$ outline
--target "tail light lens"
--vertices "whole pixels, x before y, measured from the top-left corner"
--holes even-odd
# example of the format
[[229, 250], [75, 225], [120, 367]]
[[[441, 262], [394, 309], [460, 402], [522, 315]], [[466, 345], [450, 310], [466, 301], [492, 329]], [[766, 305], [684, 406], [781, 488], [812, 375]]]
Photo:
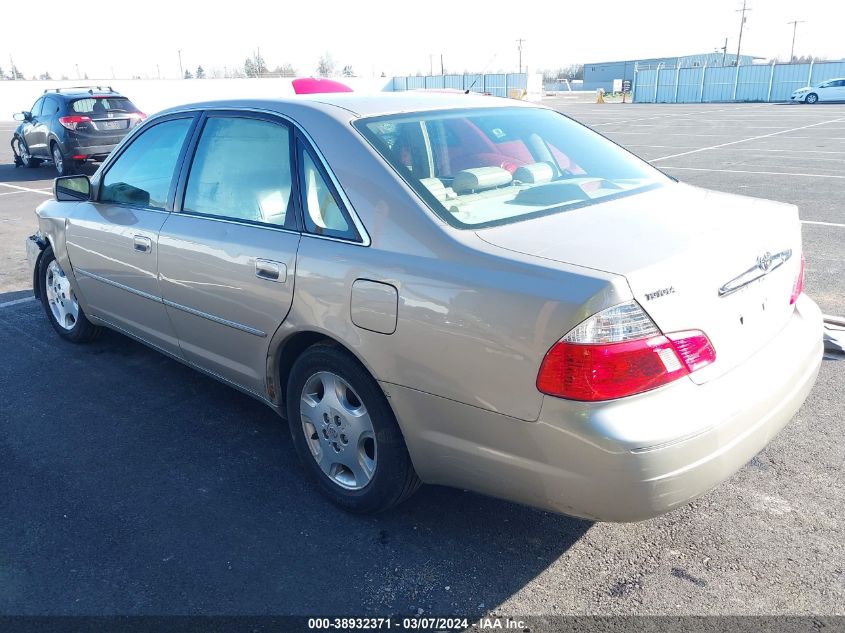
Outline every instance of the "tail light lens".
[[68, 116], [63, 116], [58, 119], [61, 125], [68, 129], [72, 130], [76, 130], [79, 124], [91, 122], [91, 118], [87, 116], [81, 115], [72, 115]]
[[574, 328], [548, 351], [542, 363], [536, 382], [537, 388], [545, 394], [581, 401], [598, 401], [618, 398], [648, 391], [683, 377], [715, 361], [715, 350], [705, 334], [697, 330], [678, 332], [664, 335], [636, 302], [631, 301], [597, 313]]
[[145, 120], [148, 116], [146, 114], [140, 111], [136, 111], [138, 112], [131, 113], [130, 116], [141, 121]]
[[805, 266], [805, 259], [802, 253], [800, 264], [799, 272], [794, 283], [790, 300], [790, 305], [793, 305], [803, 291]]

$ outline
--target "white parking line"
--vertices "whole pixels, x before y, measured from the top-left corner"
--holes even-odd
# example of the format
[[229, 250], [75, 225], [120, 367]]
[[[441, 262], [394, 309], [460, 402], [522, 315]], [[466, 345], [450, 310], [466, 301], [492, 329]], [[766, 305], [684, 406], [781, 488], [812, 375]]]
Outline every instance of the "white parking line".
[[815, 177], [824, 178], [845, 179], [845, 175], [818, 174], [806, 173], [783, 172], [748, 170], [717, 169], [709, 168], [685, 167], [677, 166], [662, 166], [660, 169], [698, 171], [728, 173], [739, 173], [788, 176], [792, 176]]
[[732, 141], [711, 146], [665, 156], [653, 159], [651, 162], [655, 162], [687, 155], [718, 148], [734, 145], [740, 143], [766, 138], [823, 125], [845, 121], [844, 117], [807, 125], [762, 135]]
[[51, 190], [45, 190], [29, 188], [11, 184], [5, 183], [0, 183], [0, 186], [6, 187], [21, 191], [36, 193], [43, 195], [51, 196], [53, 195]]
[[0, 303], [0, 309], [2, 308], [9, 307], [29, 302], [35, 300], [34, 296], [27, 297], [2, 303]]
[[804, 224], [824, 226], [830, 226], [834, 227], [845, 228], [845, 224], [841, 223], [834, 223], [819, 221], [811, 221], [801, 220], [801, 223]]

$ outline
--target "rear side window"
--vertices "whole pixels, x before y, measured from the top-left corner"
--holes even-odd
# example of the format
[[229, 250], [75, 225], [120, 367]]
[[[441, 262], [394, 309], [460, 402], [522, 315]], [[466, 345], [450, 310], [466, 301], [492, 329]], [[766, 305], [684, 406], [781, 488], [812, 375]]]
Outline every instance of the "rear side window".
[[93, 97], [74, 100], [71, 104], [71, 109], [74, 113], [90, 115], [91, 114], [105, 114], [109, 112], [122, 113], [129, 113], [138, 111], [137, 107], [128, 99], [123, 97]]
[[323, 171], [319, 166], [311, 152], [300, 143], [299, 145], [301, 172], [301, 188], [302, 192], [305, 227], [308, 232], [313, 234], [356, 241], [362, 241], [348, 213], [339, 201], [335, 190], [329, 183]]
[[126, 204], [154, 209], [165, 209], [179, 156], [192, 122], [191, 118], [166, 121], [155, 125], [142, 132], [126, 149], [109, 168], [103, 179], [99, 201]]
[[231, 117], [212, 117], [207, 120], [197, 147], [187, 184], [183, 207], [186, 212], [295, 228], [295, 216], [290, 210], [293, 178], [291, 164], [291, 133], [285, 125], [258, 119]]

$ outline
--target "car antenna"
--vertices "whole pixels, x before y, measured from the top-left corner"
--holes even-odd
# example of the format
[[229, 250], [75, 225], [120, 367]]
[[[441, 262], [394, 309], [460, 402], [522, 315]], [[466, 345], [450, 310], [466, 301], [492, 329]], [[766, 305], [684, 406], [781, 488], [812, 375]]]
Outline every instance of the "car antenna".
[[497, 52], [487, 63], [480, 74], [465, 91], [465, 94], [469, 94], [471, 90], [474, 86], [478, 80], [479, 76], [483, 76], [486, 72], [486, 71], [495, 59], [497, 56]]

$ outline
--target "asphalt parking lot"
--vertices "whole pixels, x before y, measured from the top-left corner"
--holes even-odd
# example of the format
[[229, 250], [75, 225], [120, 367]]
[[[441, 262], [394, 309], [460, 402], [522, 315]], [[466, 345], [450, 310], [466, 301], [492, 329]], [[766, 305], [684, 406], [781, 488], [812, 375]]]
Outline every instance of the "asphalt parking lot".
[[[353, 517], [332, 507], [304, 481], [284, 424], [259, 403], [114, 333], [85, 348], [64, 343], [53, 333], [37, 302], [28, 299], [30, 286], [22, 240], [36, 228], [32, 209], [49, 196], [52, 168], [13, 169], [8, 148], [12, 123], [0, 123], [0, 397], [0, 614], [410, 614], [630, 614], [845, 614], [845, 497], [844, 362], [825, 360], [815, 389], [797, 416], [768, 448], [731, 479], [697, 501], [668, 515], [637, 524], [597, 524], [542, 512], [460, 491], [428, 486], [395, 511], [376, 517]], [[795, 203], [800, 206], [807, 266], [806, 290], [828, 314], [845, 315], [845, 105], [789, 106], [760, 104], [600, 105], [558, 99], [550, 103], [634, 151], [681, 180], [705, 187]]]

